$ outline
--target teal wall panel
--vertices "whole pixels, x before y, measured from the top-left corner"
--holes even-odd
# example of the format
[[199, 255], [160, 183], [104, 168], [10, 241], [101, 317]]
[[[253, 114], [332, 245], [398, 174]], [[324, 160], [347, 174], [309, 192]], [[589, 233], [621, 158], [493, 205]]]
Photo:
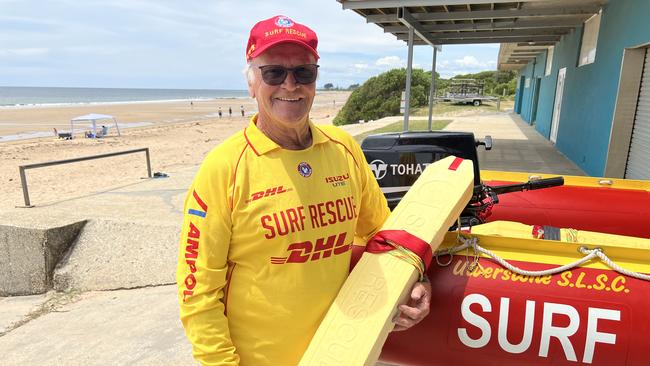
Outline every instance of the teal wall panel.
[[[560, 151], [584, 170], [587, 174], [597, 176], [603, 175], [606, 162], [608, 147], [624, 49], [650, 43], [650, 1], [644, 0], [612, 0], [604, 6], [599, 32], [595, 62], [586, 66], [577, 67], [582, 31], [580, 26], [555, 45], [552, 70], [550, 76], [543, 76], [545, 64], [545, 54], [538, 56], [535, 71], [536, 76], [542, 75], [536, 122], [536, 128], [544, 137], [549, 138], [558, 71], [563, 67], [567, 68], [563, 101], [560, 117], [557, 146]], [[525, 89], [522, 98], [521, 118], [529, 122], [531, 119], [531, 96], [533, 83], [531, 79], [530, 87]], [[521, 70], [522, 75], [532, 77], [533, 63], [531, 62]]]

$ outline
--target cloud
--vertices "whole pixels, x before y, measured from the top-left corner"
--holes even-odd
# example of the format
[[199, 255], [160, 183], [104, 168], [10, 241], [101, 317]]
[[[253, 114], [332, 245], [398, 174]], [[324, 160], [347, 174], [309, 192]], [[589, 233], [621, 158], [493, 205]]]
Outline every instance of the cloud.
[[40, 48], [35, 47], [31, 48], [24, 48], [14, 49], [0, 50], [0, 56], [7, 56], [11, 55], [16, 56], [24, 56], [28, 57], [35, 56], [39, 56], [47, 54], [50, 50], [47, 48]]
[[455, 60], [455, 63], [461, 66], [466, 67], [473, 68], [478, 67], [482, 67], [482, 64], [473, 56], [465, 56], [461, 59], [459, 59]]
[[133, 50], [122, 47], [113, 46], [109, 47], [101, 46], [73, 46], [61, 48], [62, 50], [68, 53], [73, 56], [98, 55], [102, 56], [117, 55], [122, 55], [128, 52]]
[[[480, 70], [492, 69], [497, 66], [496, 60], [489, 60], [482, 62], [478, 60], [475, 56], [467, 55], [462, 58], [454, 60], [454, 64], [459, 68], [468, 69], [482, 69]], [[446, 63], [445, 66], [449, 66], [449, 63]]]
[[484, 58], [480, 55], [476, 56], [472, 55], [463, 55], [460, 57], [457, 56], [453, 59], [439, 60], [436, 67], [436, 71], [444, 78], [449, 78], [457, 75], [464, 74], [475, 73], [488, 70], [496, 70], [496, 60], [488, 58]]
[[[342, 9], [340, 3], [330, 0], [326, 2], [242, 0], [195, 1], [185, 2], [145, 0], [57, 0], [52, 2], [33, 0], [0, 0], [0, 83], [10, 85], [79, 86], [246, 89], [246, 82], [239, 72], [245, 63], [243, 55], [250, 28], [256, 21], [281, 13], [309, 26], [318, 33], [321, 71], [321, 81], [343, 86], [362, 82], [387, 70], [406, 66], [407, 45], [375, 25], [366, 23], [364, 18], [352, 11]], [[443, 76], [496, 68], [497, 45], [449, 45], [438, 56], [438, 70]], [[431, 68], [431, 47], [416, 47], [414, 51], [414, 67]]]
[[357, 32], [353, 38], [346, 34], [342, 34], [336, 29], [328, 29], [326, 30], [319, 30], [319, 50], [332, 53], [341, 52], [348, 52], [353, 49], [360, 50], [375, 51], [379, 49], [390, 51], [400, 50], [403, 46], [400, 42], [381, 33], [377, 34], [368, 34], [368, 32]]
[[398, 56], [387, 56], [379, 59], [374, 63], [378, 66], [385, 66], [392, 67], [403, 66], [405, 62]]

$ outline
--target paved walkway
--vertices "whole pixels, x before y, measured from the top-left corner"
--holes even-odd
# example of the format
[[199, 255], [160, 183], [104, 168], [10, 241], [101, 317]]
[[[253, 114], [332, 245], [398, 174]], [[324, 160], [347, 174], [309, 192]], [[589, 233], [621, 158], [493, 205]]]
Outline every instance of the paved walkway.
[[[480, 147], [478, 153], [480, 169], [488, 170], [515, 171], [537, 173], [550, 173], [581, 176], [585, 174], [580, 168], [559, 152], [551, 142], [540, 135], [533, 126], [528, 125], [516, 114], [509, 112], [494, 112], [466, 116], [452, 117], [435, 117], [434, 120], [454, 120], [444, 128], [450, 131], [461, 131], [474, 133], [475, 137], [483, 140], [486, 135], [490, 135], [493, 140], [493, 148], [489, 152]], [[393, 116], [362, 124], [345, 125], [341, 127], [353, 135], [358, 135], [403, 120], [402, 116]]]
[[551, 142], [540, 135], [533, 127], [522, 121], [517, 114], [504, 112], [473, 116], [457, 117], [444, 129], [454, 131], [464, 131], [473, 132], [476, 138], [483, 140], [486, 135], [490, 135], [493, 140], [493, 150], [487, 151], [481, 146], [478, 151], [480, 169], [489, 170], [514, 171], [537, 173], [549, 173], [584, 176], [584, 172], [576, 165], [559, 152]]
[[[192, 365], [190, 348], [179, 322], [174, 283], [178, 228], [182, 215], [182, 202], [196, 167], [177, 172], [169, 172], [170, 178], [139, 181], [111, 191], [66, 200], [43, 207], [19, 209], [0, 214], [0, 224], [28, 227], [58, 225], [78, 220], [89, 220], [88, 233], [82, 233], [70, 257], [71, 261], [60, 270], [79, 281], [72, 283], [82, 291], [56, 292], [34, 296], [0, 298], [0, 352], [3, 366], [32, 364], [45, 365], [105, 365], [109, 364], [166, 365]], [[447, 129], [474, 132], [478, 138], [488, 134], [495, 138], [493, 151], [479, 151], [480, 168], [583, 175], [580, 170], [566, 159], [532, 128], [513, 115], [505, 113], [455, 117]], [[391, 117], [365, 124], [345, 126], [346, 130], [355, 135], [399, 121], [402, 117]], [[120, 288], [138, 287], [129, 291]]]

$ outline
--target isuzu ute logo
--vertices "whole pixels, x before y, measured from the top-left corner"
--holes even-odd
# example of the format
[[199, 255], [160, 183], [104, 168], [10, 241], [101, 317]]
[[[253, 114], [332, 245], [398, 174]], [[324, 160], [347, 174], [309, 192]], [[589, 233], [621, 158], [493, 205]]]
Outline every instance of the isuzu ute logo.
[[384, 161], [377, 159], [372, 161], [369, 165], [376, 179], [376, 180], [380, 180], [386, 175], [388, 166]]

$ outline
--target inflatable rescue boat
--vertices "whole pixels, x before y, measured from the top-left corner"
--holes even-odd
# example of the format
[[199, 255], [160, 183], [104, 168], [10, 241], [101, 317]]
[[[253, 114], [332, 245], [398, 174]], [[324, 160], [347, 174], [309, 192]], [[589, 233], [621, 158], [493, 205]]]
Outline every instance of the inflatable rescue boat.
[[477, 141], [471, 133], [449, 132], [405, 132], [369, 136], [361, 143], [365, 156], [391, 207], [395, 206], [426, 165], [450, 155], [472, 160], [475, 168], [474, 194], [458, 221], [447, 234], [427, 272], [432, 284], [431, 314], [420, 324], [406, 332], [391, 333], [382, 350], [380, 361], [387, 364], [416, 365], [650, 365], [650, 314], [650, 209], [650, 181], [644, 181], [489, 171], [479, 170], [476, 148], [481, 145], [490, 148], [491, 140]]

